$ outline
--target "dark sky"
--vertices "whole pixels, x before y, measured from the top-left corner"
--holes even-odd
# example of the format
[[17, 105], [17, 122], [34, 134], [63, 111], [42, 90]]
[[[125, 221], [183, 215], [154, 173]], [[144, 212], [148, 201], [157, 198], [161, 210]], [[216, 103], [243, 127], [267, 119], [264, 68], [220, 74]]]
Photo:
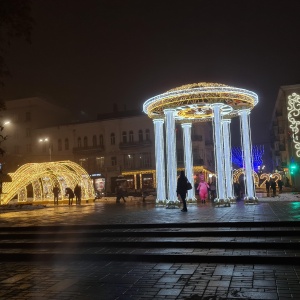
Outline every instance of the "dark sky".
[[[149, 0], [32, 0], [32, 15], [35, 21], [31, 44], [16, 40], [5, 57], [12, 76], [6, 80], [4, 91], [5, 99], [35, 96], [44, 96], [67, 107], [84, 111], [90, 118], [95, 118], [97, 113], [112, 111], [113, 103], [118, 103], [120, 110], [126, 105], [127, 109], [142, 108], [143, 102], [149, 98], [175, 87], [185, 84], [204, 81], [221, 83], [251, 90], [257, 93], [260, 101], [251, 114], [253, 143], [265, 143], [268, 139], [266, 129], [269, 125], [271, 115], [280, 85], [300, 84], [300, 35], [300, 7], [299, 0], [279, 0], [275, 1], [261, 0], [242, 1], [209, 0], [203, 1]], [[235, 120], [232, 126], [240, 126]]]

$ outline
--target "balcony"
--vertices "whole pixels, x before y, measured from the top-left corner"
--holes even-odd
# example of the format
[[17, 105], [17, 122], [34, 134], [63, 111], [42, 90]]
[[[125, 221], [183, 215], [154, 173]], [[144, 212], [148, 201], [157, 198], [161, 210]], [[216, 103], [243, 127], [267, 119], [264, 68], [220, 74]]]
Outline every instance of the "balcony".
[[88, 155], [92, 155], [103, 154], [104, 149], [105, 150], [104, 146], [89, 146], [87, 147], [74, 147], [73, 150], [73, 154], [78, 155], [84, 155], [82, 154]]
[[146, 140], [142, 141], [128, 142], [124, 143], [124, 142], [119, 143], [119, 147], [121, 150], [126, 149], [130, 149], [139, 148], [148, 147], [152, 146], [152, 142], [149, 140]]

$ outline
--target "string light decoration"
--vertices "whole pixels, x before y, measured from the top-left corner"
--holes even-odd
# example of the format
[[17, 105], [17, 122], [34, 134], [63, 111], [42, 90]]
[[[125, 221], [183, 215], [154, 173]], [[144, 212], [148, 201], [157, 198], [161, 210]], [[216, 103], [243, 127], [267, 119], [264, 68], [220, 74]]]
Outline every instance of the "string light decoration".
[[292, 137], [294, 145], [296, 152], [296, 156], [300, 158], [300, 149], [299, 132], [299, 128], [300, 122], [299, 118], [300, 114], [299, 105], [300, 107], [300, 96], [296, 93], [291, 94], [293, 95], [288, 96], [288, 104], [287, 108], [288, 112], [288, 120], [290, 124], [289, 128], [290, 127], [293, 133]]
[[[233, 175], [233, 180], [235, 183], [239, 183], [240, 181], [240, 176], [243, 175], [245, 176], [245, 170], [243, 168], [239, 168], [241, 169], [234, 170]], [[253, 170], [252, 173], [252, 175], [254, 179], [255, 185], [258, 186], [259, 184], [259, 177], [257, 173]]]
[[[160, 149], [159, 155], [156, 154], [156, 162], [166, 151], [167, 185], [168, 193], [166, 203], [170, 201], [174, 203], [176, 180], [174, 177], [176, 170], [176, 137], [174, 133], [175, 122], [180, 123], [190, 123], [211, 121], [213, 122], [215, 153], [217, 188], [217, 200], [223, 201], [224, 204], [230, 204], [229, 197], [233, 188], [226, 188], [226, 176], [230, 176], [228, 167], [225, 175], [224, 167], [225, 161], [230, 159], [229, 155], [225, 156], [223, 150], [224, 144], [228, 148], [230, 148], [230, 143], [224, 143], [224, 139], [229, 138], [229, 134], [224, 133], [222, 126], [222, 120], [239, 116], [241, 121], [241, 129], [243, 150], [245, 154], [244, 158], [245, 172], [249, 175], [246, 183], [247, 189], [246, 199], [251, 201], [256, 199], [253, 188], [253, 181], [251, 175], [252, 170], [251, 143], [249, 119], [250, 110], [258, 103], [258, 96], [253, 92], [243, 89], [233, 87], [222, 84], [202, 82], [203, 83], [195, 83], [181, 86], [151, 98], [144, 102], [143, 107], [143, 111], [153, 120], [157, 119], [165, 121], [165, 127], [166, 149]], [[192, 169], [189, 165], [189, 160], [185, 160], [185, 169]], [[184, 151], [188, 150], [189, 145], [185, 142]], [[157, 181], [162, 180], [164, 185], [164, 178], [157, 177]], [[189, 136], [191, 131], [186, 131]], [[230, 154], [232, 150], [227, 149], [229, 153]], [[154, 140], [158, 140], [157, 136]], [[186, 140], [190, 139], [186, 136]], [[227, 184], [231, 180], [227, 180]]]
[[27, 202], [27, 187], [32, 183], [33, 191], [33, 201], [41, 201], [51, 199], [53, 199], [53, 194], [52, 190], [54, 185], [58, 185], [61, 191], [60, 196], [61, 199], [68, 199], [64, 192], [66, 187], [74, 188], [76, 184], [80, 184], [82, 192], [82, 199], [85, 200], [94, 198], [94, 191], [92, 179], [82, 167], [75, 163], [70, 161], [60, 161], [56, 162], [30, 163], [22, 165], [15, 173], [9, 173], [12, 179], [12, 182], [7, 182], [3, 183], [3, 194], [1, 204], [6, 204], [17, 195], [18, 197], [18, 202]]
[[[262, 145], [253, 145], [252, 148], [252, 155], [253, 167], [256, 172], [258, 171], [258, 167], [264, 164], [263, 163], [262, 157], [264, 153], [264, 146]], [[243, 155], [242, 148], [240, 147], [232, 147], [232, 161], [237, 167], [242, 168], [243, 168]]]
[[262, 180], [261, 185], [260, 183], [259, 187], [264, 187], [266, 182], [266, 181], [270, 181], [271, 177], [277, 184], [277, 181], [282, 179], [282, 178], [281, 174], [277, 173], [273, 173], [269, 174], [265, 173], [262, 173], [259, 177], [260, 180]]
[[189, 121], [205, 121], [210, 120], [213, 116], [212, 110], [210, 104], [215, 103], [220, 103], [224, 104], [223, 111], [229, 117], [237, 116], [239, 109], [252, 108], [258, 103], [258, 97], [255, 93], [242, 89], [232, 87], [216, 83], [194, 83], [196, 84], [185, 85], [169, 91], [160, 95], [151, 98], [144, 103], [143, 110], [150, 118], [160, 118], [164, 117], [163, 109], [172, 108], [176, 110], [176, 115], [177, 119], [189, 119]]

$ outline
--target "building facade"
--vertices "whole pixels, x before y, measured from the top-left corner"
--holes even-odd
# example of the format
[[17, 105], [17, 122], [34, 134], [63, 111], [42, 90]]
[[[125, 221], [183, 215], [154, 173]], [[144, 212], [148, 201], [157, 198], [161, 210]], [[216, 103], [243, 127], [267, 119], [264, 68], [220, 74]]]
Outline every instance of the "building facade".
[[[36, 136], [36, 128], [50, 126], [57, 124], [61, 124], [70, 117], [70, 112], [62, 107], [55, 105], [42, 98], [36, 97], [30, 97], [32, 98], [27, 98], [11, 100], [5, 102], [6, 110], [0, 112], [0, 121], [4, 127], [2, 134], [8, 138], [0, 145], [5, 152], [4, 156], [0, 157], [0, 161], [6, 173], [7, 172], [13, 172], [21, 165], [28, 162], [40, 161], [44, 158], [40, 157], [37, 157], [35, 153], [37, 147], [41, 146]], [[47, 147], [45, 143], [44, 148]]]
[[281, 86], [279, 90], [274, 109], [270, 126], [271, 148], [273, 168], [273, 172], [277, 170], [283, 177], [286, 185], [292, 184], [295, 188], [300, 189], [300, 184], [298, 172], [291, 174], [290, 166], [294, 162], [299, 164], [299, 157], [297, 153], [297, 141], [300, 139], [296, 129], [300, 120], [298, 116], [299, 114], [300, 96], [300, 84], [297, 85]]
[[[7, 154], [2, 159], [6, 172], [13, 172], [22, 164], [30, 162], [38, 162], [70, 160], [79, 164], [91, 175], [95, 178], [99, 177], [105, 179], [105, 191], [114, 192], [118, 176], [122, 174], [126, 177], [129, 189], [136, 189], [155, 188], [155, 159], [154, 128], [152, 120], [146, 115], [140, 111], [117, 111], [113, 113], [99, 115], [97, 120], [65, 124], [65, 120], [68, 120], [67, 113], [63, 110], [59, 113], [50, 112], [43, 99], [40, 103], [38, 99], [16, 102], [14, 106], [7, 105], [7, 109], [3, 114], [3, 118], [11, 118], [11, 127], [6, 127], [8, 138], [3, 145]], [[193, 126], [192, 139], [194, 166], [202, 167], [209, 170], [214, 171], [213, 141], [211, 124], [200, 123]], [[177, 141], [176, 150], [179, 169], [184, 166], [183, 137], [182, 129], [179, 125], [176, 129]], [[21, 120], [12, 118], [15, 115], [22, 116]]]

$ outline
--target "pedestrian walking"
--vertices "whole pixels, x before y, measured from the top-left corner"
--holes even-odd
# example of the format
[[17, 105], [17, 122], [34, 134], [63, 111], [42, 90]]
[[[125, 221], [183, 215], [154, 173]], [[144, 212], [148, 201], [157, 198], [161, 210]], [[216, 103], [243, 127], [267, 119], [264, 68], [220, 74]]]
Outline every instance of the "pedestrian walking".
[[270, 189], [270, 181], [268, 180], [267, 179], [265, 185], [266, 187], [267, 197], [269, 197]]
[[203, 175], [202, 177], [200, 174], [200, 181], [197, 189], [199, 192], [199, 196], [202, 203], [202, 204], [206, 203], [206, 198], [207, 200], [209, 186], [205, 180]]
[[126, 189], [120, 185], [117, 185], [116, 190], [116, 203], [120, 203], [120, 200], [123, 199], [124, 203], [126, 202], [125, 195], [125, 193]]
[[180, 175], [178, 178], [177, 182], [177, 186], [176, 190], [177, 196], [179, 195], [183, 204], [183, 209], [180, 211], [184, 212], [187, 212], [186, 197], [187, 192], [187, 188], [188, 180], [184, 173], [184, 171], [180, 171]]
[[272, 197], [275, 197], [276, 195], [276, 181], [273, 179], [271, 179], [270, 186], [272, 190]]
[[75, 198], [76, 202], [76, 205], [81, 205], [81, 186], [78, 184], [77, 183], [74, 189]]
[[58, 205], [58, 198], [60, 191], [59, 187], [56, 185], [53, 187], [52, 193], [53, 191], [54, 199], [54, 206], [55, 204]]
[[283, 182], [280, 178], [277, 182], [278, 187], [279, 191], [279, 193], [282, 193], [283, 183]]
[[72, 205], [73, 204], [74, 194], [74, 193], [71, 188], [67, 187], [66, 190], [66, 196], [68, 196], [69, 200], [69, 205]]
[[237, 182], [234, 182], [234, 192], [235, 196], [237, 199], [238, 200], [242, 199], [241, 198], [241, 190], [239, 182], [235, 181]]
[[210, 199], [213, 200], [216, 198], [216, 179], [213, 175], [212, 180], [209, 184], [210, 190]]

